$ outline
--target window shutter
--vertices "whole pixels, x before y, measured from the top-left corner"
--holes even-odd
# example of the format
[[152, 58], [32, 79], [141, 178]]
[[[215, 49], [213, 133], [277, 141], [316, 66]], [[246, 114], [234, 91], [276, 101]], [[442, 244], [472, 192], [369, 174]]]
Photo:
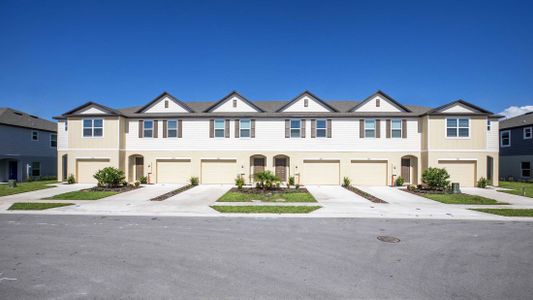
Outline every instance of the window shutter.
[[158, 122], [159, 121], [155, 120], [153, 122], [153, 137], [156, 138], [158, 137]]
[[423, 129], [422, 130], [423, 125], [422, 123], [422, 119], [418, 119], [417, 122], [418, 126], [417, 130], [418, 128], [418, 133], [422, 133]]
[[143, 120], [139, 120], [139, 133], [138, 131], [139, 138], [143, 138], [144, 121]]
[[305, 119], [301, 119], [301, 138], [305, 138], [306, 136], [306, 121]]
[[161, 121], [163, 122], [163, 138], [167, 138], [167, 120], [166, 120]]
[[215, 120], [211, 119], [209, 121], [209, 136], [210, 138], [214, 138], [214, 121]]
[[290, 136], [290, 121], [291, 120], [287, 119], [285, 121], [285, 138], [289, 138]]
[[177, 127], [178, 133], [177, 132], [178, 138], [182, 138], [182, 120], [178, 120], [178, 121]]
[[376, 119], [376, 124], [375, 129], [376, 127], [375, 131], [376, 129], [376, 138], [380, 138], [381, 129], [380, 131], [381, 126], [380, 125], [381, 123], [379, 119]]
[[227, 119], [225, 121], [225, 138], [229, 138], [230, 136], [230, 121], [231, 120]]
[[404, 119], [402, 121], [402, 138], [407, 138], [407, 121], [408, 120]]
[[130, 122], [129, 120], [125, 120], [125, 133], [129, 133], [129, 126]]
[[388, 119], [386, 121], [386, 138], [391, 138], [391, 121], [392, 120]]
[[255, 138], [255, 119], [252, 119], [251, 122], [251, 138]]
[[239, 138], [240, 136], [240, 131], [239, 133], [240, 125], [240, 121], [241, 120], [237, 119], [235, 121], [235, 138]]
[[364, 138], [364, 119], [360, 119], [359, 126], [359, 136], [360, 138]]
[[332, 136], [332, 121], [331, 119], [327, 119], [327, 138], [331, 138]]
[[316, 136], [316, 119], [311, 119], [311, 138], [315, 138]]

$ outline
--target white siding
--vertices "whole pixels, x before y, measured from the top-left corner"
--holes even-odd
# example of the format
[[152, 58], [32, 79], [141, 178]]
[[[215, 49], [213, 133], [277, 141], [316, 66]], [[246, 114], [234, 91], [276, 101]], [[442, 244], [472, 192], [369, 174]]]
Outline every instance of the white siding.
[[498, 152], [499, 150], [499, 121], [495, 120], [491, 120], [491, 130], [487, 132], [487, 150], [492, 151]]
[[[246, 102], [240, 98], [236, 96], [231, 97], [231, 98], [224, 102], [213, 110], [211, 111], [216, 112], [257, 112], [257, 109], [253, 107]], [[237, 100], [237, 104], [236, 107], [233, 107], [233, 100]]]
[[[145, 110], [145, 112], [150, 113], [165, 113], [184, 112], [188, 112], [187, 110], [180, 105], [175, 102], [167, 96], [166, 96], [155, 102], [152, 106]], [[165, 101], [168, 101], [168, 108], [165, 108]]]
[[61, 151], [63, 149], [67, 149], [68, 147], [68, 133], [69, 132], [65, 131], [65, 122], [67, 121], [59, 121], [57, 125], [58, 132], [57, 133], [57, 138], [58, 148], [57, 146], [58, 151]]
[[[399, 112], [403, 111], [386, 99], [380, 96], [376, 96], [370, 100], [363, 105], [356, 109], [355, 111], [360, 112]], [[380, 98], [380, 106], [376, 108], [376, 100]]]
[[93, 106], [91, 106], [86, 109], [80, 112], [80, 114], [107, 114], [107, 112], [103, 110], [97, 108]]
[[[291, 105], [283, 110], [285, 112], [330, 112], [330, 110], [329, 109], [325, 107], [312, 97], [305, 95], [296, 101]], [[305, 102], [306, 98], [308, 101], [308, 107], [305, 107]]]
[[461, 104], [456, 104], [442, 111], [444, 113], [470, 113], [475, 112], [475, 111], [468, 107]]

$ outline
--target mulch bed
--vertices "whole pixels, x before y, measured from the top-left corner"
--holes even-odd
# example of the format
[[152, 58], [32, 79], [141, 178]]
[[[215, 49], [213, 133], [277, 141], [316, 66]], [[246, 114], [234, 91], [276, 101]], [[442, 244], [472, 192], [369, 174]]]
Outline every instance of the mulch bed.
[[399, 190], [406, 192], [416, 195], [422, 196], [425, 194], [447, 194], [446, 192], [439, 190], [420, 189], [414, 190], [410, 190], [406, 188], [403, 188]]
[[240, 190], [236, 187], [234, 187], [229, 190], [229, 192], [237, 192], [245, 194], [277, 194], [298, 193], [309, 193], [307, 189], [301, 187], [297, 189], [295, 188], [275, 188], [270, 190], [266, 190], [254, 188], [243, 188]]
[[141, 188], [141, 186], [135, 187], [137, 186], [133, 186], [129, 185], [128, 186], [116, 187], [117, 188], [103, 187], [96, 187], [85, 189], [81, 190], [83, 191], [94, 192], [101, 192], [105, 191], [121, 193]]
[[180, 188], [169, 192], [151, 199], [149, 200], [154, 201], [162, 201], [167, 199], [178, 194], [194, 187], [194, 186], [189, 184]]
[[346, 186], [348, 187], [343, 187], [350, 191], [374, 203], [378, 203], [387, 204], [389, 203], [381, 199], [363, 191], [355, 187], [351, 186]]

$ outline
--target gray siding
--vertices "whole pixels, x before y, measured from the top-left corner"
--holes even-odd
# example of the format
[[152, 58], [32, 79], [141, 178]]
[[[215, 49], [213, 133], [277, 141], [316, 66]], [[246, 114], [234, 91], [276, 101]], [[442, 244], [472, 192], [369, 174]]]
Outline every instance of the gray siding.
[[[500, 147], [500, 157], [506, 156], [525, 155], [533, 155], [533, 139], [523, 139], [523, 128], [530, 126], [523, 126], [525, 127], [520, 127], [509, 129], [511, 133], [511, 147]], [[500, 132], [505, 130], [503, 128]]]
[[500, 157], [500, 178], [506, 179], [511, 176], [516, 180], [528, 180], [532, 178], [525, 178], [521, 176], [521, 162], [529, 161], [532, 167], [533, 165], [533, 154], [530, 153], [530, 155], [505, 156]]

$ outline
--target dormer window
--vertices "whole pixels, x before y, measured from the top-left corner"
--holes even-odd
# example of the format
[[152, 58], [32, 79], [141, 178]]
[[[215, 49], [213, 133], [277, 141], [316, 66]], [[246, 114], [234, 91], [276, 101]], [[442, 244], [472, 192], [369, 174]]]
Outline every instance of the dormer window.
[[304, 107], [308, 107], [309, 105], [308, 99], [304, 99]]
[[375, 100], [377, 101], [374, 103], [376, 103], [376, 107], [380, 107], [380, 99], [379, 98]]
[[233, 99], [233, 107], [237, 107], [237, 100], [235, 99]]
[[165, 100], [164, 105], [165, 108], [168, 108], [169, 106], [169, 101], [167, 100]]

